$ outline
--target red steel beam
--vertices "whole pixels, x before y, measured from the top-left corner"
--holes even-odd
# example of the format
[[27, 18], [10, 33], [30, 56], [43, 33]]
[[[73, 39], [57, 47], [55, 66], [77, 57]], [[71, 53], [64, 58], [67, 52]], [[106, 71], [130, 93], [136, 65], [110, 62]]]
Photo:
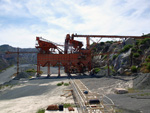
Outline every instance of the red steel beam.
[[141, 39], [146, 38], [150, 38], [150, 37], [144, 36], [125, 36], [111, 35], [71, 35], [74, 37], [90, 37], [95, 38], [99, 37], [104, 38], [134, 38]]

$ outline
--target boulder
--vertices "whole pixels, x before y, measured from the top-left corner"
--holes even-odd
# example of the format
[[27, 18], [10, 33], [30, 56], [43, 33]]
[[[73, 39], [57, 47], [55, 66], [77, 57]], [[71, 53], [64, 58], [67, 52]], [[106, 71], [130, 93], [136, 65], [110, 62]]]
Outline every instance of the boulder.
[[129, 92], [125, 89], [123, 88], [122, 88], [115, 88], [115, 91], [113, 91], [117, 94], [125, 94]]
[[121, 68], [126, 68], [130, 67], [131, 61], [130, 55], [131, 53], [131, 48], [129, 51], [125, 53], [121, 53], [112, 63], [114, 65], [114, 69], [117, 70]]
[[143, 51], [149, 47], [149, 46], [144, 45], [140, 45], [140, 47], [139, 48]]
[[18, 79], [25, 78], [29, 78], [30, 75], [25, 72], [21, 72], [13, 79]]
[[125, 40], [125, 45], [132, 45], [136, 43], [136, 40], [131, 38], [129, 38]]
[[119, 74], [123, 74], [124, 73], [124, 69], [123, 68], [119, 68], [121, 69], [117, 69], [119, 70], [117, 71]]
[[56, 105], [49, 105], [46, 110], [59, 110], [59, 107]]
[[102, 69], [95, 75], [100, 76], [106, 76], [108, 71], [106, 70], [108, 69]]
[[135, 79], [133, 81], [133, 87], [139, 89], [150, 89], [150, 73], [141, 73], [137, 74]]
[[68, 111], [74, 111], [74, 108], [72, 107], [68, 107]]

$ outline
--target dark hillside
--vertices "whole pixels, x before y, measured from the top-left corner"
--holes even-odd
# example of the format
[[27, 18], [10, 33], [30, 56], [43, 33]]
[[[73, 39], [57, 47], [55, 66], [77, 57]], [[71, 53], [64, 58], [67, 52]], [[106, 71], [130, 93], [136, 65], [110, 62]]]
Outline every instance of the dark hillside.
[[[16, 54], [12, 54], [6, 55], [5, 52], [10, 51], [14, 52], [18, 50], [16, 49], [18, 48], [7, 45], [1, 45], [0, 48], [0, 71], [1, 71], [7, 68], [12, 65], [15, 65], [17, 62], [17, 56]], [[20, 54], [19, 57], [20, 64], [36, 64], [37, 56], [36, 58], [36, 53], [31, 53], [33, 54], [29, 53], [25, 53], [27, 54]], [[38, 51], [34, 48], [19, 48], [19, 51], [29, 52], [33, 52]]]

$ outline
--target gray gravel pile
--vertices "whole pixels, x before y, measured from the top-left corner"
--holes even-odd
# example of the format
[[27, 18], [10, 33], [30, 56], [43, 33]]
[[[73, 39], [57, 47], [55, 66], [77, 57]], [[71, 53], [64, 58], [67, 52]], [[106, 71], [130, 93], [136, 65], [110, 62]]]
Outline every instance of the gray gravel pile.
[[25, 72], [21, 72], [14, 78], [16, 79], [25, 78], [29, 78], [30, 75]]
[[150, 73], [144, 73], [146, 74], [141, 73], [143, 74], [138, 74], [137, 76], [133, 81], [133, 86], [134, 88], [143, 89], [150, 89]]

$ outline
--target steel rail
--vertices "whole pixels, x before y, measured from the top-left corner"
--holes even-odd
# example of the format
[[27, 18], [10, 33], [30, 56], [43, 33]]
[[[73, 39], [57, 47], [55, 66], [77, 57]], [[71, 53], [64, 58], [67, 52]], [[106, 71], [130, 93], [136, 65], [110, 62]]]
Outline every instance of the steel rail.
[[[73, 90], [73, 97], [74, 95], [77, 101], [78, 107], [78, 112], [81, 113], [112, 113], [116, 112], [114, 110], [114, 104], [112, 100], [108, 97], [105, 95], [99, 95], [98, 93], [94, 93], [89, 90], [80, 80], [74, 80], [70, 79], [70, 82], [72, 86]], [[96, 99], [100, 100], [100, 103], [97, 104], [97, 103], [93, 105], [94, 104], [90, 104], [90, 101], [88, 101], [92, 99]], [[84, 91], [88, 91], [88, 94], [84, 94]], [[108, 100], [109, 101], [104, 100], [104, 98]], [[102, 97], [99, 97], [100, 96]]]
[[73, 89], [73, 95], [76, 99], [77, 101], [76, 105], [77, 103], [77, 109], [79, 113], [87, 113], [85, 104], [83, 99], [78, 91], [78, 90], [73, 80], [71, 79], [70, 78], [70, 82]]

